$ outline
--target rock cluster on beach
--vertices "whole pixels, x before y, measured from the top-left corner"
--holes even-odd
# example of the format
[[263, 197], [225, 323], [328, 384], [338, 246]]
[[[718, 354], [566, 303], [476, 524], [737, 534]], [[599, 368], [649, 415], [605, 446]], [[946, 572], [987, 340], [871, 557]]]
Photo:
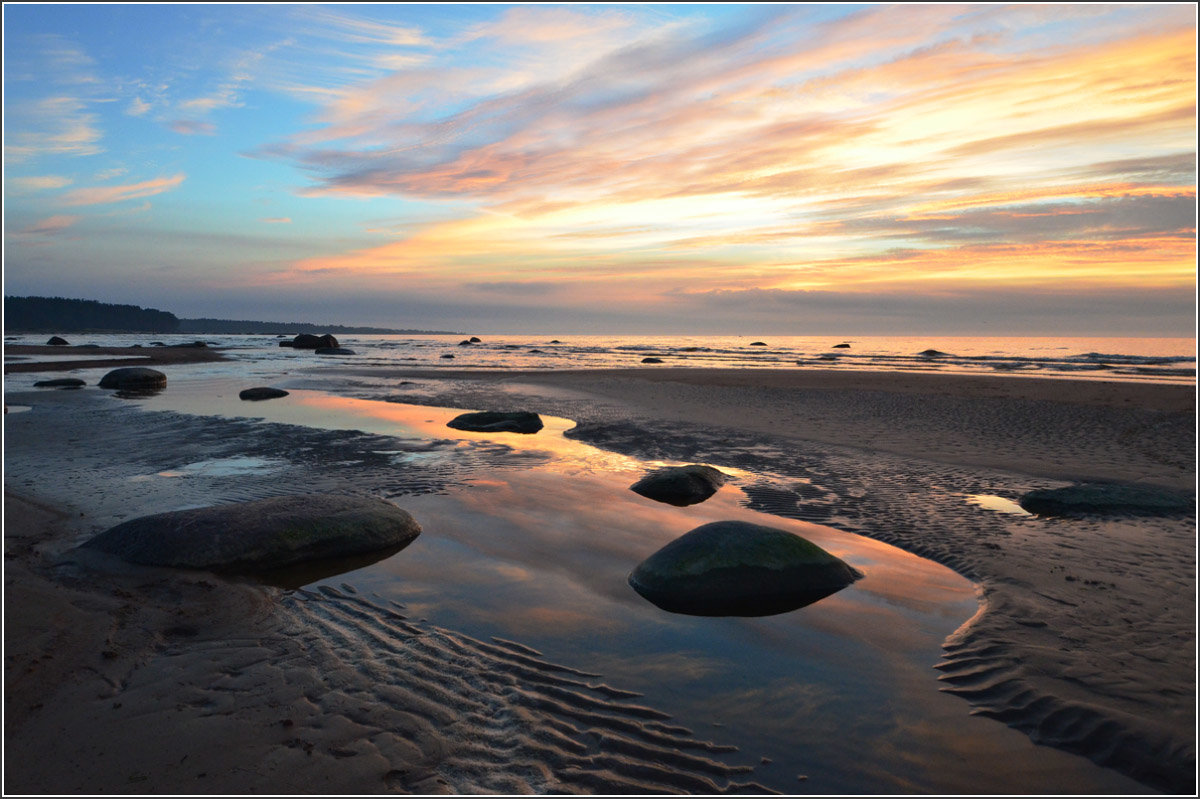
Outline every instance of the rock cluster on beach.
[[802, 607], [839, 591], [863, 576], [860, 572], [806, 539], [780, 529], [738, 521], [720, 521], [699, 526], [660, 549], [636, 567], [627, 579], [634, 590], [658, 607], [676, 613], [711, 616], [758, 616], [779, 613]]
[[374, 498], [323, 494], [309, 494], [162, 513], [133, 519], [115, 526], [84, 543], [81, 548], [101, 551], [135, 564], [241, 572], [272, 569], [312, 560], [358, 555], [406, 545], [418, 536], [421, 528], [409, 513], [386, 501]]
[[689, 465], [685, 466], [668, 467], [651, 472], [632, 485], [631, 490], [640, 495], [657, 501], [681, 507], [696, 504], [710, 498], [725, 482], [726, 476], [717, 469], [703, 465]]
[[538, 414], [526, 411], [505, 412], [489, 411], [463, 413], [446, 424], [451, 428], [476, 432], [510, 432], [528, 434], [535, 433], [543, 428], [543, 423]]

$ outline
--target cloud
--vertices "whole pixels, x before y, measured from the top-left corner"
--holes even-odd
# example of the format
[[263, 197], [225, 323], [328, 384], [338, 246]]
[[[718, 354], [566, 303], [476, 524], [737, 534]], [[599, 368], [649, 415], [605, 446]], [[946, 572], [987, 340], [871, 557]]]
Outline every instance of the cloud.
[[6, 157], [11, 161], [20, 162], [40, 157], [57, 155], [78, 156], [94, 155], [104, 151], [99, 143], [103, 135], [97, 126], [97, 115], [86, 110], [87, 102], [79, 97], [60, 95], [24, 102], [15, 102], [6, 109]]
[[169, 128], [173, 131], [182, 135], [215, 135], [216, 131], [216, 126], [212, 123], [196, 120], [178, 119], [169, 123]]
[[107, 204], [156, 195], [175, 188], [183, 182], [186, 176], [181, 173], [169, 178], [160, 178], [138, 183], [116, 186], [81, 188], [67, 193], [64, 197], [64, 204], [70, 206]]
[[36, 176], [11, 178], [10, 182], [16, 189], [27, 191], [40, 191], [58, 189], [69, 185], [73, 182], [71, 178], [60, 176], [51, 175], [47, 176]]
[[273, 217], [271, 218], [261, 218], [259, 221], [266, 223], [277, 224], [288, 224], [292, 223], [292, 219], [288, 217]]
[[74, 215], [54, 215], [31, 224], [17, 231], [19, 236], [37, 236], [50, 237], [59, 235], [65, 230], [75, 224], [81, 217]]
[[132, 116], [141, 116], [147, 113], [151, 108], [151, 104], [142, 100], [140, 97], [135, 97], [129, 104], [126, 109], [126, 114]]

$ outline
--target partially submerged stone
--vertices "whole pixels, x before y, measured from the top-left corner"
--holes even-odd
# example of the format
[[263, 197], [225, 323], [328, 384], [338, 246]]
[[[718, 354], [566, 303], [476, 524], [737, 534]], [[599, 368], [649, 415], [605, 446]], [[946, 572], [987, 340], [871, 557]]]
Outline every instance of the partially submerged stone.
[[1099, 515], [1143, 515], [1168, 514], [1193, 510], [1195, 502], [1190, 494], [1152, 486], [1114, 483], [1083, 483], [1056, 489], [1042, 489], [1031, 491], [1020, 498], [1019, 505], [1030, 513], [1055, 516]]
[[726, 476], [717, 469], [702, 465], [688, 465], [686, 466], [668, 467], [651, 472], [631, 486], [631, 490], [650, 499], [681, 507], [696, 504], [710, 498], [725, 482]]
[[410, 514], [388, 502], [375, 498], [321, 494], [308, 494], [156, 514], [126, 521], [89, 540], [81, 547], [105, 552], [135, 564], [241, 572], [267, 570], [324, 558], [340, 558], [404, 546], [420, 535], [420, 527]]
[[691, 615], [718, 616], [763, 616], [800, 608], [839, 591], [863, 576], [860, 572], [808, 540], [784, 530], [738, 521], [721, 521], [702, 525], [663, 547], [640, 564], [628, 577], [630, 585], [643, 597], [666, 611]]
[[655, 357], [646, 357], [642, 359], [641, 363], [646, 364], [660, 364], [664, 362], [663, 359]]
[[84, 380], [77, 378], [59, 378], [57, 379], [42, 380], [34, 383], [34, 387], [72, 388], [78, 388], [87, 385]]
[[69, 343], [64, 339], [58, 336], [53, 336], [47, 341], [47, 345], [56, 346], [65, 346]]
[[108, 372], [99, 383], [99, 387], [104, 388], [134, 390], [150, 390], [164, 388], [167, 382], [166, 375], [159, 371], [145, 367], [123, 367]]
[[482, 411], [461, 414], [446, 424], [451, 428], [477, 432], [510, 432], [532, 434], [542, 429], [543, 423], [538, 414], [526, 411], [506, 412]]
[[243, 400], [254, 401], [258, 401], [289, 396], [289, 391], [271, 387], [254, 387], [243, 390], [239, 393], [239, 398]]

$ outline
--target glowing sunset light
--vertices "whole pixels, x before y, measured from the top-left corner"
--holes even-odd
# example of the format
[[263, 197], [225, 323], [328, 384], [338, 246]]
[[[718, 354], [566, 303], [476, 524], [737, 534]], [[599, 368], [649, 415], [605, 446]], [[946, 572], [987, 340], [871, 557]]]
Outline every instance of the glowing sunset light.
[[[1045, 326], [1011, 333], [1190, 335], [1194, 327], [1196, 256], [1196, 11], [1190, 4], [1152, 5], [420, 6], [5, 6], [5, 291], [139, 303], [188, 316], [299, 318], [392, 326], [542, 331], [571, 318], [580, 331], [711, 332], [820, 332], [830, 325], [879, 333], [974, 333], [943, 316], [933, 298], [976, 307], [980, 329], [1001, 330], [1012, 309], [1040, 302]], [[1130, 305], [1118, 331], [1088, 306], [1124, 293]], [[846, 307], [869, 311], [875, 301], [890, 307], [886, 329], [844, 316]], [[1062, 303], [1044, 304], [1050, 286]]]

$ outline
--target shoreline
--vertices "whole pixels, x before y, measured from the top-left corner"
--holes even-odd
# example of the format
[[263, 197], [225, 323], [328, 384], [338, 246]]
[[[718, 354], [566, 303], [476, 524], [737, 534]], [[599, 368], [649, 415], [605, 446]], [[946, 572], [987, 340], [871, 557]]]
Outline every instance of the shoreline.
[[[77, 360], [37, 361], [22, 361], [4, 362], [4, 374], [55, 371], [68, 371], [78, 369], [114, 368], [125, 366], [152, 366], [211, 362], [228, 360], [221, 349], [206, 347], [151, 346], [135, 347], [103, 347], [36, 345], [4, 345], [5, 355], [38, 357], [48, 355], [60, 357], [68, 355], [87, 356]], [[113, 356], [108, 359], [96, 358], [104, 355]]]
[[[967, 376], [836, 373], [677, 369], [531, 372], [387, 369], [383, 383], [352, 384], [343, 392], [418, 404], [458, 407], [525, 407], [578, 422], [571, 435], [599, 447], [651, 459], [721, 463], [775, 476], [772, 488], [748, 486], [750, 508], [815, 521], [873, 537], [949, 566], [981, 584], [981, 612], [947, 641], [942, 669], [944, 690], [961, 695], [974, 708], [1053, 746], [1082, 754], [1168, 791], [1194, 773], [1193, 716], [1179, 713], [1194, 706], [1194, 608], [1178, 607], [1177, 594], [1194, 595], [1194, 519], [1118, 522], [1031, 521], [986, 513], [961, 500], [960, 495], [990, 489], [1013, 500], [1020, 492], [1081, 473], [1177, 487], [1195, 487], [1194, 393], [1187, 387], [1081, 381], [1064, 397], [1060, 380], [1015, 379]], [[42, 558], [36, 549], [15, 548], [7, 525], [6, 595], [13, 586], [37, 586], [20, 567]], [[380, 378], [380, 371], [340, 365], [291, 375], [299, 384], [335, 375]], [[47, 667], [35, 638], [29, 664], [39, 673]], [[838, 498], [821, 503], [795, 491], [808, 487]], [[85, 522], [60, 516], [59, 527], [78, 527]], [[121, 619], [120, 602], [104, 612]], [[829, 513], [824, 521], [803, 514]]]

